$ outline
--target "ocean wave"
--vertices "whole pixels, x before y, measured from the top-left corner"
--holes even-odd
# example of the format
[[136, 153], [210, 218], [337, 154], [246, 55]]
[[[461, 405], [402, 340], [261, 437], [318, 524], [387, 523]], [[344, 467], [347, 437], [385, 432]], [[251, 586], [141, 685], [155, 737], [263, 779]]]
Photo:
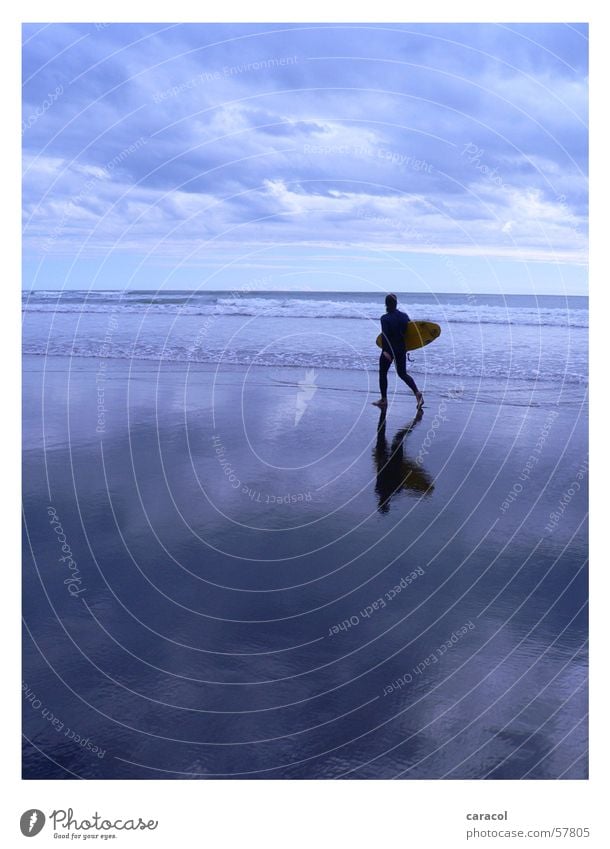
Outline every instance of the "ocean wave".
[[[333, 370], [369, 372], [376, 376], [378, 368], [378, 354], [367, 354], [357, 359], [352, 356], [333, 355], [329, 357], [327, 351], [321, 353], [292, 351], [273, 352], [267, 351], [262, 355], [256, 352], [228, 348], [203, 351], [184, 344], [175, 344], [170, 347], [161, 347], [144, 341], [122, 345], [113, 344], [111, 357], [100, 344], [92, 342], [72, 342], [24, 343], [23, 353], [28, 355], [108, 359], [131, 361], [139, 360], [191, 364], [212, 364], [251, 367], [262, 366], [272, 368], [304, 368], [324, 371]], [[513, 363], [499, 356], [477, 363], [463, 359], [453, 362], [443, 358], [427, 356], [418, 362], [417, 356], [408, 369], [416, 374], [477, 378], [516, 379], [528, 381], [586, 385], [588, 381], [588, 374], [562, 370], [559, 363], [553, 368], [547, 361], [543, 371], [530, 365], [525, 368], [523, 363]]]
[[[211, 316], [240, 316], [266, 318], [378, 320], [383, 310], [378, 302], [362, 302], [346, 300], [246, 297], [226, 297], [163, 295], [158, 297], [129, 295], [124, 298], [109, 299], [98, 292], [94, 298], [77, 298], [74, 293], [52, 300], [51, 293], [36, 293], [24, 302], [24, 313], [65, 313], [78, 314], [97, 313]], [[410, 302], [404, 306], [413, 319], [434, 321], [440, 324], [491, 324], [536, 326], [577, 327], [588, 328], [588, 309], [573, 309], [541, 306], [498, 306], [472, 303], [454, 304], [437, 304]]]

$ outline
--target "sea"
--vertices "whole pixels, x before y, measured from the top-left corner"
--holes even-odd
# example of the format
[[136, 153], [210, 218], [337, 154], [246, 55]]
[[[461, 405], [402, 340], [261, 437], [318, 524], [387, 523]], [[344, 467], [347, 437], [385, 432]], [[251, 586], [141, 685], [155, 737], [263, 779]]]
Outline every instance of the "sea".
[[[28, 291], [23, 294], [23, 352], [40, 356], [107, 357], [133, 361], [144, 360], [257, 367], [376, 372], [379, 352], [375, 345], [383, 303], [382, 293], [311, 292], [89, 291], [67, 291]], [[588, 297], [574, 296], [410, 293], [399, 296], [399, 307], [415, 320], [436, 321], [442, 328], [441, 338], [432, 345], [410, 354], [409, 370], [415, 375], [424, 375], [428, 384], [443, 385], [461, 379], [476, 383], [483, 394], [489, 380], [526, 394], [530, 404], [532, 392], [555, 403], [579, 403], [587, 386]]]

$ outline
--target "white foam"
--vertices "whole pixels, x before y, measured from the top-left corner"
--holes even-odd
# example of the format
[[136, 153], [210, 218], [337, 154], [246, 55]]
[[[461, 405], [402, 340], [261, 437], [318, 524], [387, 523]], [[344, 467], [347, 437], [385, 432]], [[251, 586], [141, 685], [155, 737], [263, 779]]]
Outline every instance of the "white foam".
[[[196, 315], [206, 316], [217, 315], [255, 316], [259, 318], [349, 319], [367, 321], [378, 320], [383, 311], [379, 302], [361, 302], [353, 300], [302, 299], [291, 297], [194, 297], [171, 295], [148, 297], [134, 293], [118, 297], [100, 297], [101, 293], [80, 300], [75, 297], [76, 293], [70, 293], [70, 301], [64, 296], [51, 302], [50, 293], [32, 293], [24, 306], [25, 312], [70, 313], [92, 313]], [[588, 327], [588, 310], [535, 306], [500, 306], [472, 303], [453, 304], [409, 303], [405, 307], [412, 319], [435, 321], [440, 324], [490, 324], [569, 327]]]

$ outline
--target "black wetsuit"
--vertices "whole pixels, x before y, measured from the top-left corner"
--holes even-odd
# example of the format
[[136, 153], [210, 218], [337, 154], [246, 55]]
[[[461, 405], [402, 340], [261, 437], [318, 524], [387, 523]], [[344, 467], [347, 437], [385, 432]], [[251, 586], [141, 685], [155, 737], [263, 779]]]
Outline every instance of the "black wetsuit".
[[[381, 397], [386, 400], [387, 394], [387, 375], [393, 359], [397, 375], [407, 384], [414, 394], [418, 393], [417, 385], [406, 370], [406, 350], [404, 340], [404, 336], [410, 319], [407, 314], [396, 309], [381, 316], [382, 344], [382, 351], [379, 362], [379, 382]], [[386, 351], [390, 355], [392, 361], [385, 356]]]

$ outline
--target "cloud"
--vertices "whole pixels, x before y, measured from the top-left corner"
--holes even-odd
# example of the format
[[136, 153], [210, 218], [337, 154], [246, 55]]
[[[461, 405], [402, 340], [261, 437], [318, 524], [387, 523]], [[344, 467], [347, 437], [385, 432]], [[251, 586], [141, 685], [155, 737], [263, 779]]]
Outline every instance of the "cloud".
[[261, 244], [360, 246], [365, 249], [431, 251], [442, 246], [461, 255], [558, 257], [581, 264], [586, 253], [587, 213], [587, 28], [562, 25], [134, 25], [54, 24], [24, 26], [24, 242], [26, 257], [107, 250], [173, 255], [188, 248], [195, 253], [210, 245], [225, 251]]

